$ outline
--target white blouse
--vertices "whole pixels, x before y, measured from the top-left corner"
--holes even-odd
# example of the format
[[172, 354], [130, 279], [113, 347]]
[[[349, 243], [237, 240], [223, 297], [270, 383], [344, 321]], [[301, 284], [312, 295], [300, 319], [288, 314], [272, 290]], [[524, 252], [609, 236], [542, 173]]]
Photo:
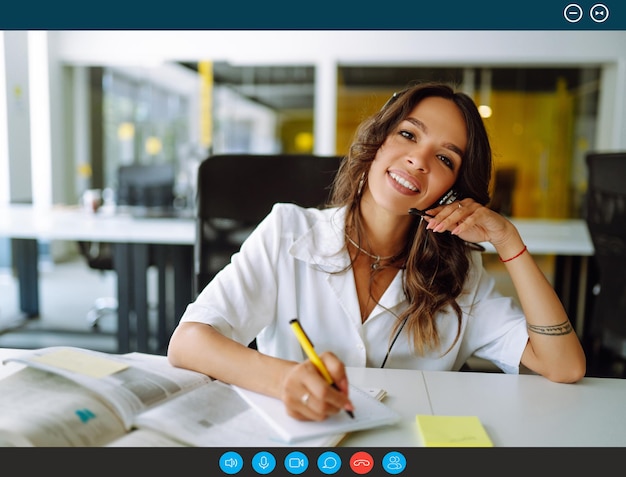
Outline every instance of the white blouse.
[[[346, 208], [305, 209], [292, 204], [276, 204], [268, 215], [244, 242], [240, 250], [186, 309], [180, 322], [200, 322], [209, 324], [225, 335], [243, 344], [249, 344], [256, 336], [258, 351], [281, 358], [299, 361], [307, 359], [289, 325], [291, 319], [297, 317], [318, 352], [332, 351], [349, 367], [380, 367], [389, 348], [392, 330], [398, 315], [408, 306], [402, 284], [404, 271], [399, 271], [366, 321], [362, 324], [354, 278], [345, 244], [344, 231]], [[460, 337], [449, 352], [445, 353], [454, 340], [458, 325], [456, 314], [452, 311], [438, 313], [437, 324], [442, 346], [421, 357], [413, 353], [406, 333], [402, 332], [393, 346], [384, 367], [429, 370], [457, 370], [473, 355], [491, 361], [506, 373], [518, 373], [521, 356], [528, 340], [525, 317], [512, 298], [502, 296], [494, 287], [496, 281], [483, 269], [481, 252], [472, 252], [470, 272], [463, 291], [457, 300], [463, 313]]]

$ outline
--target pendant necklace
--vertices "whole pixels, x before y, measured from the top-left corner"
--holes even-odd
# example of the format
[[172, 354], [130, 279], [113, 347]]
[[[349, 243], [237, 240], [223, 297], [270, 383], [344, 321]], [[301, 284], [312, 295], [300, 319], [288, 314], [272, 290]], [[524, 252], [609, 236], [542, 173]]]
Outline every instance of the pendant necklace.
[[375, 255], [362, 248], [355, 242], [346, 234], [347, 240], [356, 248], [361, 252], [367, 256], [373, 259], [374, 261], [370, 266], [372, 271], [377, 270], [380, 266], [380, 262], [389, 260], [395, 257], [397, 255], [394, 255], [383, 257], [379, 255]]

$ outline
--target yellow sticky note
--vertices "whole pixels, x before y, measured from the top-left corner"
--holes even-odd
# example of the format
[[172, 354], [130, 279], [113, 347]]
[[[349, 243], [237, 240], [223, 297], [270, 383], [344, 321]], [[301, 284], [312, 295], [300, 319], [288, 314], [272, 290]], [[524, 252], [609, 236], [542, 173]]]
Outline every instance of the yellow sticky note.
[[67, 370], [80, 374], [89, 376], [99, 378], [113, 374], [128, 367], [127, 364], [104, 358], [72, 350], [59, 350], [32, 359], [48, 365]]
[[482, 424], [477, 416], [452, 416], [430, 415], [416, 415], [417, 426], [421, 436], [424, 446], [429, 447], [493, 447], [493, 444]]

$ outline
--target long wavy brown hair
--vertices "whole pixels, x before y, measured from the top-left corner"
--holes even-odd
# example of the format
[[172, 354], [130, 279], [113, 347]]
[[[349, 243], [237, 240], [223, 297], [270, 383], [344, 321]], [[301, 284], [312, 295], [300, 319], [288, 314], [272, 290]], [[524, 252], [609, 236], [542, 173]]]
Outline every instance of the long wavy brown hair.
[[[489, 187], [492, 165], [491, 149], [487, 132], [474, 102], [469, 96], [443, 83], [418, 83], [394, 94], [381, 110], [362, 122], [356, 131], [347, 156], [343, 160], [334, 181], [329, 206], [347, 206], [346, 231], [357, 235], [359, 244], [364, 234], [362, 225], [360, 207], [361, 188], [377, 151], [402, 120], [404, 120], [422, 99], [434, 96], [444, 98], [454, 102], [464, 117], [467, 127], [467, 146], [457, 180], [453, 187], [459, 193], [461, 198], [472, 198], [483, 206], [489, 202]], [[391, 265], [404, 267], [404, 291], [408, 301], [408, 307], [398, 318], [389, 340], [402, 330], [407, 333], [415, 351], [421, 355], [428, 349], [435, 349], [441, 344], [434, 317], [449, 306], [457, 316], [457, 334], [453, 344], [458, 340], [461, 327], [462, 312], [456, 300], [461, 292], [469, 270], [469, 252], [476, 246], [448, 233], [430, 233], [425, 228], [426, 222], [416, 217], [409, 230], [405, 248]]]

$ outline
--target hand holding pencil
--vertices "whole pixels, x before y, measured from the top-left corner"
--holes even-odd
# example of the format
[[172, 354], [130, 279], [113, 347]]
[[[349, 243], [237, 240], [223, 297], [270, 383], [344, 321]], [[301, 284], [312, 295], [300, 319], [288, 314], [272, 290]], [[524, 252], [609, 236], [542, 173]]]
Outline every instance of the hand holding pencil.
[[[332, 377], [323, 361], [318, 355], [315, 350], [312, 343], [303, 329], [298, 319], [295, 318], [289, 321], [293, 331], [301, 346], [309, 359], [316, 368], [317, 370], [327, 382], [329, 384], [338, 391], [342, 392]], [[310, 393], [307, 392], [302, 396], [301, 401], [304, 405], [307, 405], [310, 398]], [[346, 407], [345, 409], [347, 414], [354, 419], [354, 415], [352, 411]]]

